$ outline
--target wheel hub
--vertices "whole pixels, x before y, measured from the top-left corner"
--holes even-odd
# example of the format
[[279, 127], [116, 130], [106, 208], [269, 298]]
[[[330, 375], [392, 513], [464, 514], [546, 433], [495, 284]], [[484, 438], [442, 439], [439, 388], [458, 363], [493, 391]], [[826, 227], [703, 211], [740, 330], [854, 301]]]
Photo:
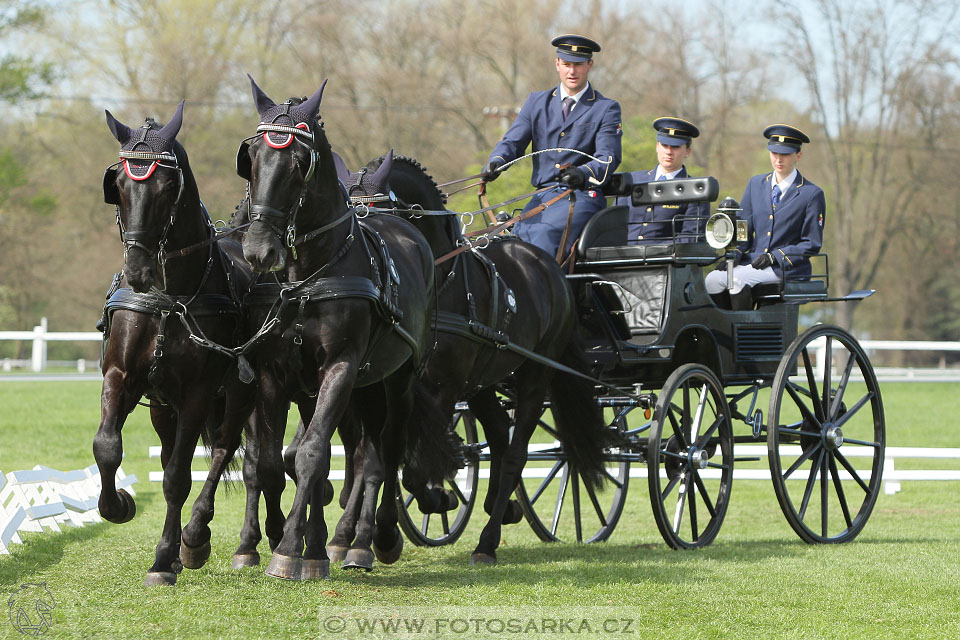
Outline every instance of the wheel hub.
[[702, 470], [707, 468], [710, 455], [708, 451], [704, 449], [698, 449], [695, 447], [691, 447], [688, 452], [688, 458], [691, 468], [698, 468]]
[[843, 434], [841, 428], [828, 423], [824, 426], [823, 435], [823, 441], [826, 448], [832, 450], [839, 449], [843, 443]]

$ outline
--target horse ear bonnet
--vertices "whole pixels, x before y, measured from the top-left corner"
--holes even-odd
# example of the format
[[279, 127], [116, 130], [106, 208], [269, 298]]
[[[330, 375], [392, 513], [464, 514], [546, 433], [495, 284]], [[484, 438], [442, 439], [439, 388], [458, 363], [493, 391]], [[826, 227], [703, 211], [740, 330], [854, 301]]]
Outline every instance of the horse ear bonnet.
[[[170, 153], [175, 155], [174, 142], [182, 123], [183, 101], [181, 101], [174, 115], [168, 123], [162, 127], [148, 117], [142, 127], [133, 129], [116, 120], [108, 110], [106, 113], [108, 126], [115, 137], [121, 144], [121, 151], [138, 151], [156, 154], [163, 153]], [[109, 204], [119, 205], [119, 193], [116, 186], [117, 167], [110, 167], [104, 174], [103, 181], [104, 201]], [[139, 178], [147, 176], [152, 168], [154, 160], [144, 160], [126, 159], [125, 164], [126, 168], [132, 176]]]

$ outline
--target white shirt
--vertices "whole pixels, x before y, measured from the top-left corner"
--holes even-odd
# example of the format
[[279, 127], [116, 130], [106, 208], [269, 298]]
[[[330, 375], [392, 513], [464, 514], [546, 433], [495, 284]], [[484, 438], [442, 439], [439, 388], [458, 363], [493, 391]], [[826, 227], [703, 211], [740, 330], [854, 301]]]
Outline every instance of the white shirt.
[[781, 199], [787, 190], [795, 181], [799, 171], [795, 168], [782, 182], [778, 183], [776, 181], [776, 173], [774, 172], [771, 179], [772, 186], [771, 187], [771, 195], [774, 185], [779, 185], [781, 194]]
[[659, 180], [661, 176], [665, 176], [664, 180], [665, 179], [670, 180], [675, 178], [679, 172], [683, 170], [683, 166], [679, 169], [673, 172], [665, 173], [659, 163], [656, 170], [655, 180]]
[[589, 87], [589, 81], [580, 92], [572, 95], [567, 92], [563, 84], [560, 85], [560, 93], [561, 101], [567, 97], [570, 97], [574, 99], [574, 104], [571, 106], [570, 111], [571, 112], [575, 109], [581, 98], [586, 91]]

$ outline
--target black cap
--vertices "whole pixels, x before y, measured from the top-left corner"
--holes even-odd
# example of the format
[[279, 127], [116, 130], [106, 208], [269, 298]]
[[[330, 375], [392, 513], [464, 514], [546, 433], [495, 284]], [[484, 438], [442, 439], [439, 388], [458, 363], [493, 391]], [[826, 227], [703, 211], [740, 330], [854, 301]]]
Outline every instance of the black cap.
[[657, 140], [665, 145], [674, 146], [680, 146], [688, 144], [693, 138], [698, 137], [700, 133], [697, 127], [691, 123], [679, 118], [671, 117], [663, 117], [656, 119], [653, 123], [653, 127], [658, 131]]
[[770, 151], [783, 154], [790, 154], [800, 151], [803, 143], [810, 143], [809, 137], [797, 128], [783, 124], [774, 124], [767, 127], [763, 132], [763, 136], [769, 140], [767, 147]]
[[557, 57], [568, 62], [584, 62], [590, 60], [594, 52], [599, 52], [600, 48], [599, 44], [592, 40], [583, 36], [572, 34], [565, 34], [554, 38], [551, 42], [552, 45], [557, 47]]

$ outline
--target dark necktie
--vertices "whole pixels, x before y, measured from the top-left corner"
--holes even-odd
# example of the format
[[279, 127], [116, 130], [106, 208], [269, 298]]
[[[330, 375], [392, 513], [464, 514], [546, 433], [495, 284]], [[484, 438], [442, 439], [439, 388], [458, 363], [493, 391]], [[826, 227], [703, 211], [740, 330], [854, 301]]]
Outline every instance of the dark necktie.
[[780, 200], [781, 192], [779, 185], [774, 185], [772, 192], [772, 205], [774, 209], [778, 206]]
[[562, 99], [562, 115], [564, 120], [566, 120], [572, 108], [576, 101], [571, 97], [567, 97]]
[[657, 181], [666, 180], [667, 178], [668, 177], [664, 174], [661, 174], [657, 179]]

